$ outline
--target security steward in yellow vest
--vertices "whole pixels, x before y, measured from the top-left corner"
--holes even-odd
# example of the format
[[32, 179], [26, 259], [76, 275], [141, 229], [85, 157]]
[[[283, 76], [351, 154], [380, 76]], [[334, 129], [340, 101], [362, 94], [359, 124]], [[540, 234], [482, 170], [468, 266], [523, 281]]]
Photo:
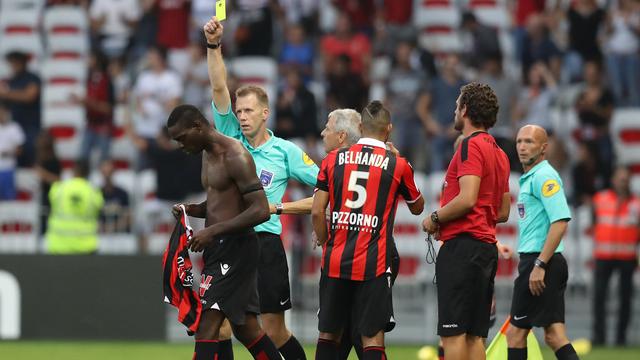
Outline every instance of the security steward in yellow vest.
[[626, 167], [618, 167], [614, 173], [611, 182], [614, 189], [598, 192], [593, 199], [594, 227], [594, 254], [595, 264], [593, 345], [603, 345], [606, 341], [606, 302], [608, 298], [608, 287], [610, 278], [614, 271], [618, 271], [620, 278], [618, 285], [618, 291], [619, 307], [615, 341], [617, 345], [626, 345], [626, 334], [632, 313], [631, 309], [633, 288], [632, 277], [637, 264], [637, 248], [640, 237], [640, 198], [632, 194], [629, 186], [630, 172]]
[[48, 194], [51, 206], [51, 211], [49, 215], [47, 231], [45, 235], [47, 250], [49, 254], [85, 254], [96, 253], [98, 246], [98, 239], [97, 235], [99, 215], [104, 203], [101, 191], [90, 184], [87, 179], [89, 172], [89, 164], [85, 161], [79, 161], [74, 168], [74, 176], [70, 179], [54, 183]]

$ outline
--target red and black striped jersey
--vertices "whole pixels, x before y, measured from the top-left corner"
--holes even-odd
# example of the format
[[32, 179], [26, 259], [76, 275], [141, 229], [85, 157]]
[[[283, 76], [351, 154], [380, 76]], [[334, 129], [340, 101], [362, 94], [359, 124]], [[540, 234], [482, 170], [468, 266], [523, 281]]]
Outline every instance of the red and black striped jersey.
[[188, 219], [184, 207], [182, 207], [182, 215], [177, 223], [175, 227], [163, 256], [163, 289], [164, 301], [178, 308], [178, 320], [187, 327], [190, 336], [197, 331], [202, 311], [202, 306], [199, 296], [192, 288], [193, 283], [192, 266], [187, 247], [188, 237], [194, 233], [188, 223]]
[[331, 212], [329, 223], [328, 240], [323, 249], [322, 270], [328, 277], [362, 281], [375, 278], [382, 275], [390, 267], [393, 242], [393, 228], [398, 199], [400, 195], [409, 203], [417, 201], [421, 195], [414, 181], [412, 168], [405, 158], [396, 156], [388, 150], [383, 142], [369, 138], [362, 138], [356, 145], [332, 151], [322, 162], [317, 182], [317, 190], [329, 192], [329, 204]]

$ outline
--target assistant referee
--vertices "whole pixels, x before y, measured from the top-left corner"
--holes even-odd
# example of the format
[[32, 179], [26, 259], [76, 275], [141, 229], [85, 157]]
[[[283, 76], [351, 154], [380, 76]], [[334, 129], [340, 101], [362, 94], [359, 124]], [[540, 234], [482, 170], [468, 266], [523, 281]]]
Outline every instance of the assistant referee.
[[561, 179], [557, 172], [544, 158], [547, 147], [547, 132], [539, 126], [528, 125], [521, 128], [516, 139], [518, 156], [523, 166], [524, 172], [519, 181], [520, 185], [517, 207], [518, 212], [519, 234], [518, 252], [520, 256], [518, 268], [519, 276], [515, 279], [511, 311], [511, 326], [507, 329], [508, 355], [509, 360], [527, 359], [527, 335], [532, 327], [543, 327], [546, 344], [554, 350], [557, 359], [579, 359], [566, 334], [564, 319], [565, 310], [564, 297], [568, 275], [567, 263], [561, 253], [564, 247], [561, 240], [566, 231], [571, 215], [564, 192]]

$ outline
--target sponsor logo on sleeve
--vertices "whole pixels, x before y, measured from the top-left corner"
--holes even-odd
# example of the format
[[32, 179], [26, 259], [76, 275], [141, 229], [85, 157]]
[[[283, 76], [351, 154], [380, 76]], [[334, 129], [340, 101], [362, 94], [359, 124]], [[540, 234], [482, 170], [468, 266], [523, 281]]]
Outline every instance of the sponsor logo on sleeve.
[[542, 195], [545, 197], [549, 197], [555, 194], [560, 190], [560, 186], [557, 180], [553, 179], [545, 181], [542, 187]]
[[314, 165], [315, 163], [309, 156], [306, 152], [303, 152], [303, 157], [302, 155], [303, 163], [309, 166]]

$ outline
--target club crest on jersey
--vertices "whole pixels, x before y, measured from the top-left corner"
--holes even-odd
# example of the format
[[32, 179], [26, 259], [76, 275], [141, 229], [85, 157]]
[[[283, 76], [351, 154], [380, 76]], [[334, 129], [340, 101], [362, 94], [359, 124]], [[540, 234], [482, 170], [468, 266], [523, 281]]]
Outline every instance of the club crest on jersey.
[[525, 216], [525, 208], [523, 203], [518, 203], [517, 205], [518, 213], [520, 218], [524, 218]]
[[264, 169], [262, 170], [261, 170], [259, 178], [262, 186], [266, 188], [270, 186], [274, 177], [274, 173], [271, 172]]

